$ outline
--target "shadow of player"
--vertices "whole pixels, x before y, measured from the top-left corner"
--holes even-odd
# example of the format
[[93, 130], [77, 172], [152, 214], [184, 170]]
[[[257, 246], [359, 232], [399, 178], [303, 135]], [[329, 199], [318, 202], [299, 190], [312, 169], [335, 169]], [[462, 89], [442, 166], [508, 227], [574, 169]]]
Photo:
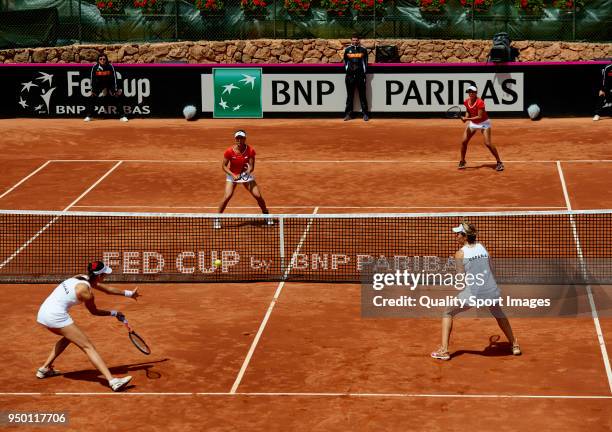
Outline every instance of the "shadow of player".
[[[161, 373], [152, 370], [155, 364], [162, 363], [170, 360], [166, 358], [161, 360], [109, 367], [110, 372], [115, 376], [120, 376], [129, 374], [136, 371], [144, 370], [148, 379], [158, 379], [162, 377]], [[60, 375], [66, 378], [79, 381], [98, 382], [107, 388], [108, 384], [106, 379], [102, 377], [99, 371], [95, 369], [86, 369], [86, 370], [67, 372]], [[125, 388], [128, 389], [134, 387], [133, 385]]]
[[470, 350], [457, 350], [451, 354], [451, 359], [465, 354], [481, 355], [482, 356], [491, 357], [512, 356], [512, 345], [508, 342], [499, 342], [500, 336], [498, 335], [494, 335], [489, 337], [489, 345], [485, 347], [482, 351]]
[[485, 168], [495, 170], [496, 168], [496, 163], [492, 163], [494, 164], [484, 164], [473, 166], [466, 166], [465, 170], [476, 170]]

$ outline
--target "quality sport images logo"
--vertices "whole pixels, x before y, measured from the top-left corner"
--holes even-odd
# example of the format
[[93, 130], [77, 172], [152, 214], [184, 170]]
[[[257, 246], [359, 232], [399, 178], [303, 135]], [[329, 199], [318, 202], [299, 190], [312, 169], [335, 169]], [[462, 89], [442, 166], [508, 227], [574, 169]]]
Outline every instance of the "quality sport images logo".
[[[17, 115], [32, 116], [67, 116], [74, 115], [81, 116], [85, 114], [91, 93], [91, 82], [89, 70], [52, 70], [33, 72], [19, 81], [16, 90]], [[151, 81], [147, 78], [125, 78], [117, 71], [118, 88], [122, 89], [123, 97], [119, 98], [119, 108], [102, 96], [94, 105], [95, 114], [102, 116], [109, 114], [151, 115], [151, 107], [148, 102], [151, 95]], [[117, 107], [122, 113], [116, 113]]]

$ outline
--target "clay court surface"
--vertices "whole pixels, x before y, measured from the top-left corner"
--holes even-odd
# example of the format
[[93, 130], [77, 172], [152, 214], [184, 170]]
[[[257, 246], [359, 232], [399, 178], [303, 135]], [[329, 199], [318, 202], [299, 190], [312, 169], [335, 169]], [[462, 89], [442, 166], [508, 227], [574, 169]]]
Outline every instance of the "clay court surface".
[[[143, 297], [138, 302], [97, 294], [99, 308], [122, 310], [152, 346], [153, 354], [144, 357], [130, 345], [121, 326], [115, 319], [90, 316], [82, 305], [70, 311], [76, 323], [87, 333], [115, 375], [132, 374], [134, 383], [123, 393], [112, 393], [82, 352], [72, 345], [55, 364], [65, 375], [41, 381], [33, 376], [58, 338], [36, 324], [36, 310], [55, 285], [1, 285], [0, 315], [4, 318], [5, 349], [0, 353], [0, 411], [68, 412], [70, 426], [48, 427], [53, 430], [121, 430], [436, 431], [441, 430], [612, 431], [612, 375], [609, 368], [612, 318], [514, 319], [512, 323], [525, 355], [513, 358], [503, 340], [491, 346], [489, 338], [501, 333], [493, 319], [458, 319], [454, 326], [450, 362], [435, 362], [428, 354], [439, 345], [440, 319], [363, 319], [360, 314], [360, 285], [288, 282], [239, 284], [139, 284]], [[611, 209], [612, 205], [612, 120], [568, 119], [494, 120], [493, 139], [506, 165], [506, 172], [498, 173], [478, 134], [469, 146], [467, 171], [456, 170], [462, 125], [459, 121], [374, 119], [369, 122], [330, 120], [200, 120], [196, 122], [173, 120], [94, 121], [21, 119], [0, 121], [0, 209], [213, 213], [222, 197], [224, 178], [220, 168], [223, 151], [232, 144], [234, 129], [246, 128], [249, 142], [257, 151], [256, 177], [272, 213], [374, 213]], [[238, 188], [227, 213], [257, 213], [255, 203], [245, 191]]]

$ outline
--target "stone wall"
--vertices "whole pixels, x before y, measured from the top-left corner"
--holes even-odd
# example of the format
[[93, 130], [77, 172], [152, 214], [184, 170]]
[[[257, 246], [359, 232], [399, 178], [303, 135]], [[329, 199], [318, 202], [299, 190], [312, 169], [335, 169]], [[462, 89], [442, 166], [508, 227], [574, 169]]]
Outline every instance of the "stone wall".
[[[61, 47], [26, 49], [14, 49], [0, 50], [0, 63], [90, 63], [95, 61], [99, 52], [106, 51], [110, 61], [114, 63], [148, 63], [171, 62], [206, 63], [336, 63], [341, 61], [343, 48], [348, 44], [349, 40], [277, 40], [262, 39], [245, 41], [203, 41], [148, 44], [96, 45], [74, 45]], [[451, 62], [482, 62], [486, 60], [491, 46], [491, 41], [475, 40], [377, 40], [378, 45], [397, 45], [402, 63]], [[519, 61], [571, 61], [599, 59], [612, 57], [612, 43], [545, 42], [539, 41], [519, 41], [512, 44], [520, 51]], [[368, 48], [374, 48], [375, 40], [363, 40], [362, 44]], [[373, 63], [375, 59], [373, 50], [368, 61]]]

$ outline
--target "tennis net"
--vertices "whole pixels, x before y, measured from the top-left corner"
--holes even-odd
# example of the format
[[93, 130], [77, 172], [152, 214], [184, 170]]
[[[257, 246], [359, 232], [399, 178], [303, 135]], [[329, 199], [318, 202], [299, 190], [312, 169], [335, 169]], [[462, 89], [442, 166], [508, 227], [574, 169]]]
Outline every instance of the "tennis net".
[[[205, 282], [234, 281], [265, 281], [360, 282], [365, 268], [419, 272], [454, 271], [453, 256], [458, 247], [451, 227], [456, 226], [465, 218], [477, 227], [480, 241], [486, 246], [493, 259], [497, 280], [502, 283], [612, 283], [612, 210], [592, 211], [406, 214], [263, 215], [232, 215], [139, 213], [0, 211], [0, 282], [23, 283], [56, 282], [73, 275], [83, 273], [87, 262], [101, 258], [113, 268], [109, 281]], [[217, 217], [221, 225], [217, 230], [214, 226]], [[222, 260], [220, 266], [213, 265], [216, 259]]]

